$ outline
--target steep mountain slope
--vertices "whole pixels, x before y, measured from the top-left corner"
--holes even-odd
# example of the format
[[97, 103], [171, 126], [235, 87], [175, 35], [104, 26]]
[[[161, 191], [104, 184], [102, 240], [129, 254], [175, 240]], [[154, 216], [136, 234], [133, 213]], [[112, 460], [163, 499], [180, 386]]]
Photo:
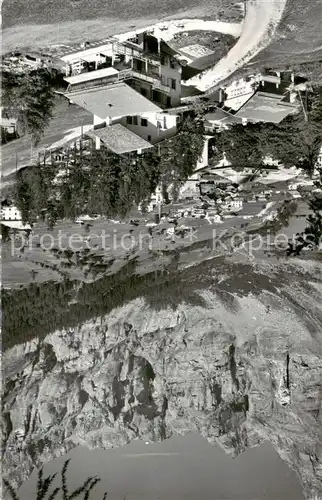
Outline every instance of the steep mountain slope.
[[[156, 307], [151, 300], [139, 297], [108, 314], [67, 331], [55, 331], [45, 338], [14, 347], [4, 354], [5, 386], [3, 417], [4, 423], [4, 470], [14, 484], [18, 485], [29, 476], [33, 469], [81, 444], [90, 447], [108, 448], [121, 446], [137, 437], [152, 440], [163, 440], [172, 435], [197, 430], [210, 442], [218, 442], [232, 457], [268, 438], [282, 458], [298, 473], [307, 499], [322, 499], [322, 414], [321, 410], [322, 338], [322, 269], [315, 261], [281, 261], [276, 265], [260, 262], [254, 266], [227, 260], [219, 262], [211, 260], [192, 268], [198, 287], [198, 301], [187, 300], [176, 307]], [[204, 278], [204, 288], [199, 286]]]

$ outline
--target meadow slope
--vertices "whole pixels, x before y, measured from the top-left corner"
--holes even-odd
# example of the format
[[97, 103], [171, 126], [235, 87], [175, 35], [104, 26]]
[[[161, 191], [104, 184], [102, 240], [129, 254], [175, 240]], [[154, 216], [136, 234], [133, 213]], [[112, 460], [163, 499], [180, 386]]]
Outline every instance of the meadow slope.
[[37, 0], [33, 2], [25, 2], [21, 0], [4, 0], [2, 11], [3, 33], [2, 48], [4, 52], [18, 48], [42, 48], [55, 44], [61, 44], [78, 43], [83, 41], [104, 38], [110, 35], [144, 27], [162, 20], [178, 18], [202, 18], [221, 21], [240, 22], [243, 16], [242, 4], [232, 0], [217, 0], [210, 3], [206, 0], [162, 0], [156, 3], [145, 0], [133, 2], [126, 0], [117, 1], [95, 0], [69, 0], [71, 1], [57, 0], [54, 6], [51, 0]]
[[196, 85], [199, 89], [204, 91], [209, 89], [218, 84], [244, 65], [248, 62], [264, 48], [269, 44], [281, 19], [287, 0], [272, 0], [269, 2], [266, 0], [249, 0], [245, 19], [242, 28], [242, 34], [235, 46], [229, 52], [216, 66], [187, 81], [191, 85]]

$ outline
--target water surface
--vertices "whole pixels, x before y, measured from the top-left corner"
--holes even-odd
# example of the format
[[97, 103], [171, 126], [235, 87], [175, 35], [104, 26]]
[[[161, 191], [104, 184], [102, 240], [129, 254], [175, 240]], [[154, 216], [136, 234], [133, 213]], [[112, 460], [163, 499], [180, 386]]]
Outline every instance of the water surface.
[[[280, 458], [270, 443], [266, 442], [259, 447], [250, 449], [235, 459], [231, 459], [217, 446], [211, 445], [201, 437], [195, 434], [189, 434], [182, 437], [177, 436], [161, 443], [146, 444], [141, 441], [133, 442], [122, 448], [107, 451], [101, 450], [92, 451], [80, 447], [72, 451], [68, 456], [71, 457], [69, 480], [71, 487], [76, 486], [88, 476], [98, 474], [102, 480], [91, 500], [102, 500], [103, 492], [108, 491], [108, 500], [122, 500], [125, 494], [127, 500], [273, 500], [304, 500], [301, 487], [295, 474]], [[36, 474], [33, 474], [31, 479], [22, 486], [21, 493], [23, 500], [34, 500]], [[51, 462], [44, 471], [52, 473], [60, 470], [66, 456]]]

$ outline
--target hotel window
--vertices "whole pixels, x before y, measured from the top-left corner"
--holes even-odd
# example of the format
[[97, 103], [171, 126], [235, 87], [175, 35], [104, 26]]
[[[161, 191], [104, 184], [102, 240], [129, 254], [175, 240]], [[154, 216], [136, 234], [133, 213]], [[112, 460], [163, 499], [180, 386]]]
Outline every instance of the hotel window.
[[126, 119], [126, 123], [128, 124], [132, 124], [132, 116], [127, 116]]
[[133, 125], [138, 125], [138, 117], [137, 116], [133, 116]]
[[147, 139], [149, 143], [151, 140], [151, 135], [150, 136], [149, 134]]
[[147, 119], [142, 118], [141, 121], [141, 126], [147, 127], [148, 124]]
[[174, 90], [176, 90], [176, 80], [175, 79], [171, 79], [171, 88]]

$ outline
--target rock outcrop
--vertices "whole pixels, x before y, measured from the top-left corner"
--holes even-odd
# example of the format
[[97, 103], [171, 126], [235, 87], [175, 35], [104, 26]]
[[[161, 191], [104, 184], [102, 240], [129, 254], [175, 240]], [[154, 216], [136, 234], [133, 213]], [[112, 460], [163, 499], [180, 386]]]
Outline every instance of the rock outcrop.
[[106, 315], [65, 331], [55, 331], [41, 340], [37, 339], [11, 349], [4, 354], [5, 377], [3, 407], [4, 472], [16, 487], [30, 475], [33, 469], [79, 445], [108, 449], [124, 445], [137, 437], [156, 441], [197, 429], [210, 443], [218, 443], [233, 457], [267, 439], [271, 441], [280, 455], [299, 476], [307, 500], [322, 499], [322, 302], [321, 267], [311, 262], [294, 261], [290, 264], [281, 262], [275, 266], [263, 263], [252, 266], [229, 265], [229, 269], [215, 269], [215, 260], [195, 269], [196, 275], [202, 272], [212, 277], [212, 285], [198, 290], [199, 301], [194, 304], [183, 301], [176, 309], [168, 307], [157, 310], [145, 299], [139, 297]]

